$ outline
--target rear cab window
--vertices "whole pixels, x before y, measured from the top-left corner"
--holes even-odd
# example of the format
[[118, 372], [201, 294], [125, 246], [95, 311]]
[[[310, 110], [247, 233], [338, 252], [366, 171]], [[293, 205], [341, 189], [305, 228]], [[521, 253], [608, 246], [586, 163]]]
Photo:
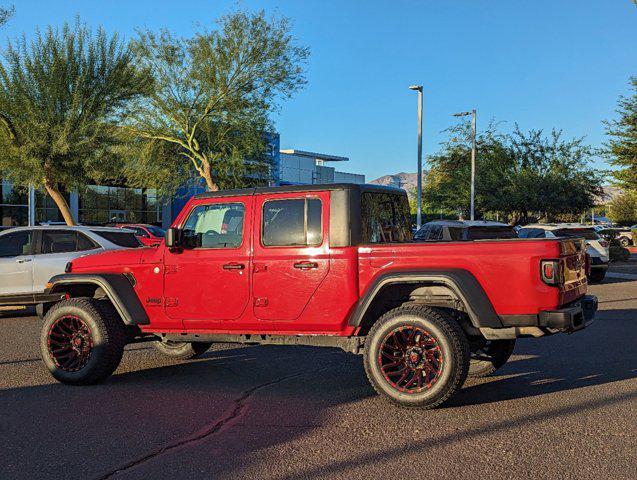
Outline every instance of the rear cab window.
[[554, 230], [553, 233], [558, 237], [582, 237], [588, 240], [599, 240], [600, 236], [598, 234], [594, 229], [590, 228], [563, 228], [565, 229]]

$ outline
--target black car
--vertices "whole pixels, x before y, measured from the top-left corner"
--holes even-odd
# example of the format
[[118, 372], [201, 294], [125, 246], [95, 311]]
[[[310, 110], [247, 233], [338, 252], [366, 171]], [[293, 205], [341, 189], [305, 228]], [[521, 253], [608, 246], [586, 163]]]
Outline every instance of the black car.
[[501, 239], [511, 239], [518, 238], [517, 233], [511, 225], [498, 222], [481, 220], [477, 221], [447, 220], [439, 220], [426, 223], [418, 230], [414, 236], [414, 240], [422, 242], [433, 241], [465, 241], [478, 240]]

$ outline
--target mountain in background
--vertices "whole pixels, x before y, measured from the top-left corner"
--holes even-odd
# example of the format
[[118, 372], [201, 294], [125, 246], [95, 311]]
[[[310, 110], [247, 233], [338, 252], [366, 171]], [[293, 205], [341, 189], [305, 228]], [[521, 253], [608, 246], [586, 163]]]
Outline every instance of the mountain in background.
[[[401, 172], [396, 174], [383, 176], [369, 182], [368, 183], [393, 187], [405, 189], [410, 197], [415, 190], [417, 185], [417, 173], [411, 173]], [[427, 172], [423, 172], [423, 181], [426, 176]]]

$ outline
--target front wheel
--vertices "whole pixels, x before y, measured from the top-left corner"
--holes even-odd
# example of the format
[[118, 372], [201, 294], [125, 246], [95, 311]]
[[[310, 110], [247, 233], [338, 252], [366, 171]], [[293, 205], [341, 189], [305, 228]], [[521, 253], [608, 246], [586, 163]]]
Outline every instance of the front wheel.
[[484, 377], [493, 373], [504, 365], [508, 360], [512, 354], [515, 346], [516, 339], [506, 340], [487, 340], [481, 337], [470, 340], [471, 356], [469, 371], [469, 377]]
[[88, 298], [71, 298], [55, 304], [45, 315], [41, 333], [40, 346], [43, 361], [55, 379], [63, 383], [74, 385], [89, 385], [99, 383], [113, 373], [120, 363], [126, 341], [126, 334], [124, 326], [111, 304], [105, 301]]
[[438, 407], [450, 399], [463, 384], [467, 376], [470, 357], [469, 343], [459, 324], [449, 315], [441, 310], [421, 305], [407, 305], [389, 311], [376, 322], [368, 334], [365, 344], [364, 361], [366, 373], [371, 384], [377, 392], [392, 402], [402, 407], [428, 409]]
[[212, 343], [204, 342], [184, 342], [162, 341], [152, 342], [155, 349], [162, 354], [172, 358], [184, 360], [196, 358], [204, 354], [211, 347]]

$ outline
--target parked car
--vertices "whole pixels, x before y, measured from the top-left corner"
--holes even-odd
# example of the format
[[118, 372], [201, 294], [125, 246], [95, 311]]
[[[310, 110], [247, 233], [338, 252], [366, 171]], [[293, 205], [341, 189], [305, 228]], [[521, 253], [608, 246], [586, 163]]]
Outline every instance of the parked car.
[[588, 277], [591, 282], [600, 282], [604, 279], [609, 263], [609, 242], [601, 237], [597, 231], [592, 226], [579, 224], [561, 223], [563, 224], [533, 224], [527, 225], [521, 229], [518, 233], [521, 238], [557, 238], [580, 237], [586, 239], [586, 251], [590, 258], [590, 270]]
[[616, 239], [622, 247], [627, 247], [633, 244], [633, 235], [631, 229], [627, 227], [614, 227], [608, 228], [596, 229], [597, 233], [605, 240], [610, 243]]
[[133, 233], [114, 228], [50, 226], [38, 226], [34, 227], [17, 227], [0, 232], [0, 306], [6, 307], [15, 306], [19, 307], [38, 303], [51, 298], [45, 293], [47, 281], [56, 274], [64, 273], [66, 265], [72, 260], [87, 254], [131, 247], [139, 247], [140, 243]]
[[165, 231], [159, 227], [147, 224], [116, 224], [115, 227], [134, 231], [137, 236], [143, 245], [150, 246], [158, 245], [164, 241]]
[[116, 370], [127, 342], [150, 341], [163, 353], [174, 358], [192, 358], [205, 352], [213, 342], [337, 347], [362, 356], [368, 378], [378, 393], [404, 407], [431, 408], [444, 404], [462, 386], [468, 374], [479, 376], [491, 373], [508, 361], [517, 337], [534, 337], [583, 330], [593, 319], [598, 300], [586, 294], [584, 240], [577, 238], [546, 239], [531, 242], [505, 239], [487, 242], [413, 243], [408, 200], [404, 190], [374, 185], [331, 184], [263, 188], [202, 193], [189, 200], [166, 234], [165, 243], [155, 248], [111, 252], [72, 260], [68, 273], [51, 278], [47, 294], [65, 297], [42, 305], [46, 314], [41, 333], [41, 358], [56, 380], [69, 384], [80, 385], [99, 383]]
[[506, 239], [519, 238], [514, 228], [510, 225], [498, 222], [481, 220], [477, 221], [445, 220], [437, 220], [426, 223], [418, 230], [414, 236], [414, 240], [430, 242], [433, 241], [464, 241], [494, 239]]

